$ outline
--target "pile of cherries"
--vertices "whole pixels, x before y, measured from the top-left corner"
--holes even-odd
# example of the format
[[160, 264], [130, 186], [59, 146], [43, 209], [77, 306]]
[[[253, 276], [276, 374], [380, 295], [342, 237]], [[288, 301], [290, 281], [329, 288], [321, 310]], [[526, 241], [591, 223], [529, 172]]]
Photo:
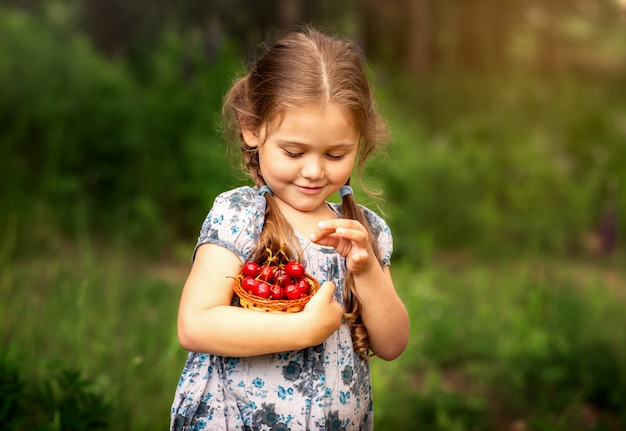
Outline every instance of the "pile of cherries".
[[303, 264], [296, 260], [290, 260], [285, 264], [277, 264], [269, 263], [261, 265], [253, 261], [248, 262], [243, 265], [240, 275], [242, 288], [255, 296], [266, 299], [279, 300], [297, 300], [309, 296], [311, 293], [312, 286], [305, 276], [305, 268]]

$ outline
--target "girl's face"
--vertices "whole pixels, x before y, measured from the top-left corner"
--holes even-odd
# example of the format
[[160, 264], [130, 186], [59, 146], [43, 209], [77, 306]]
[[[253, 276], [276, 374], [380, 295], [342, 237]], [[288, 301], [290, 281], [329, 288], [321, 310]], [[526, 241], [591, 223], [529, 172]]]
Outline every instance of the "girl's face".
[[342, 187], [350, 176], [354, 165], [360, 140], [360, 136], [347, 115], [336, 104], [322, 104], [302, 107], [288, 110], [281, 119], [269, 124], [269, 135], [265, 135], [265, 124], [257, 131], [243, 131], [244, 139], [249, 146], [258, 147], [261, 173], [280, 205], [285, 204], [299, 211], [308, 212], [325, 208], [325, 201]]

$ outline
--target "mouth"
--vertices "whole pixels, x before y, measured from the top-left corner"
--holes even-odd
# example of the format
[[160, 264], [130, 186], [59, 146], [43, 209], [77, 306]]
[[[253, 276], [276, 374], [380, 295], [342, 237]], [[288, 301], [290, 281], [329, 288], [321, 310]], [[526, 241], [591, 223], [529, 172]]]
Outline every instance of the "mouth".
[[306, 186], [302, 186], [296, 185], [296, 187], [301, 193], [313, 195], [318, 193], [322, 191], [324, 188], [323, 186], [316, 187]]

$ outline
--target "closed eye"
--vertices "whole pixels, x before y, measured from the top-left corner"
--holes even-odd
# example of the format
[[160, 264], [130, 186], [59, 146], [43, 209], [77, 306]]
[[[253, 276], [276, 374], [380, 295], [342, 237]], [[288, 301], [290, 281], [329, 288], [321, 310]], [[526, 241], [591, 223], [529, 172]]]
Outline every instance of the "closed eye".
[[331, 160], [336, 161], [342, 160], [345, 156], [345, 154], [337, 154], [339, 155], [331, 154], [326, 154], [326, 157]]
[[287, 157], [293, 158], [297, 158], [303, 155], [303, 153], [298, 153], [289, 151], [285, 149], [284, 148], [284, 152]]

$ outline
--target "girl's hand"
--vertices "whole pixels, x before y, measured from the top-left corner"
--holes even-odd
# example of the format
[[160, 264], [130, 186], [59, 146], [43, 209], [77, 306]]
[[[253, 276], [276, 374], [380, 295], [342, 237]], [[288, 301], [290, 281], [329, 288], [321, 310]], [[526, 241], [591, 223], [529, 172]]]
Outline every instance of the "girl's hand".
[[347, 269], [356, 275], [366, 271], [376, 260], [370, 244], [368, 231], [362, 224], [355, 220], [349, 219], [336, 219], [321, 221], [317, 224], [317, 228], [311, 233], [311, 240], [320, 245], [333, 247], [346, 259]]
[[310, 345], [317, 345], [323, 342], [334, 332], [339, 328], [342, 322], [343, 314], [343, 307], [334, 299], [335, 284], [327, 281], [321, 285], [320, 289], [313, 295], [301, 313], [306, 316], [310, 316], [310, 324], [305, 325], [311, 330], [311, 336]]
[[311, 235], [311, 240], [319, 245], [334, 247], [337, 252], [346, 258], [347, 269], [354, 275], [354, 283], [362, 307], [361, 317], [367, 330], [371, 350], [379, 357], [386, 360], [393, 360], [404, 351], [408, 342], [409, 334], [409, 320], [407, 311], [395, 290], [388, 266], [381, 266], [376, 257], [370, 244], [369, 231], [358, 221], [350, 219], [334, 219], [320, 221]]

